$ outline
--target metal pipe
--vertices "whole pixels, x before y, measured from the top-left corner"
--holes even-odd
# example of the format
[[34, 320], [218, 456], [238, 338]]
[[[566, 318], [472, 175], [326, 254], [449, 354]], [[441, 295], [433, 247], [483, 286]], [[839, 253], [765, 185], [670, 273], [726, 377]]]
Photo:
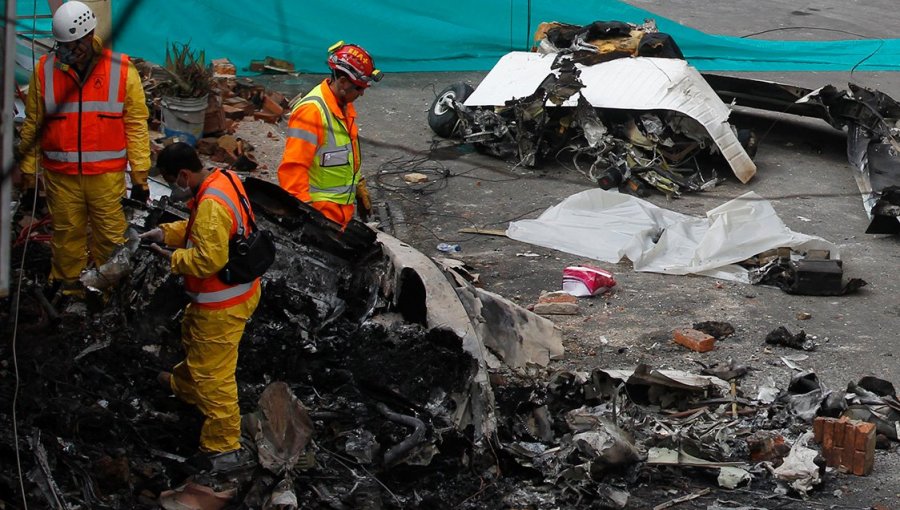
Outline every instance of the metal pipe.
[[51, 324], [55, 324], [58, 323], [60, 319], [60, 315], [47, 298], [44, 293], [43, 290], [36, 286], [31, 288], [31, 292], [42, 308], [44, 309]]
[[2, 172], [0, 176], [0, 297], [7, 297], [9, 293], [11, 273], [11, 240], [12, 218], [11, 208], [12, 184], [11, 179], [14, 165], [13, 138], [15, 123], [14, 103], [16, 42], [15, 38], [16, 0], [6, 0], [3, 53], [2, 102], [2, 112], [0, 114], [0, 161]]
[[389, 467], [393, 465], [413, 448], [424, 441], [426, 427], [422, 421], [414, 417], [393, 412], [384, 403], [378, 403], [375, 408], [391, 421], [399, 424], [414, 428], [413, 432], [401, 442], [386, 450], [383, 461], [384, 465]]

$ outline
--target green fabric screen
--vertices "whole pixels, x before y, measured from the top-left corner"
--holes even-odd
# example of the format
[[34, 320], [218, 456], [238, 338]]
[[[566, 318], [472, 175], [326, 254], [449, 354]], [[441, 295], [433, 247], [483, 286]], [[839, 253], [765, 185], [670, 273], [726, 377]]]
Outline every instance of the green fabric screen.
[[[640, 23], [646, 18], [655, 18], [661, 31], [672, 34], [691, 64], [704, 71], [846, 71], [856, 67], [858, 71], [900, 70], [900, 39], [815, 42], [758, 40], [707, 34], [615, 0], [366, 0], [341, 4], [323, 0], [197, 0], [177, 2], [169, 0], [113, 0], [115, 49], [162, 64], [168, 42], [190, 42], [192, 46], [206, 51], [207, 59], [227, 57], [242, 70], [253, 60], [270, 56], [291, 60], [299, 71], [326, 73], [326, 48], [339, 39], [358, 44], [368, 49], [383, 72], [489, 70], [505, 52], [529, 49], [533, 31], [542, 20], [584, 24], [597, 20], [617, 20]], [[19, 15], [29, 15], [33, 10], [33, 2], [18, 2]], [[38, 2], [39, 10], [48, 11], [45, 1]], [[37, 28], [49, 29], [49, 21], [42, 22]]]

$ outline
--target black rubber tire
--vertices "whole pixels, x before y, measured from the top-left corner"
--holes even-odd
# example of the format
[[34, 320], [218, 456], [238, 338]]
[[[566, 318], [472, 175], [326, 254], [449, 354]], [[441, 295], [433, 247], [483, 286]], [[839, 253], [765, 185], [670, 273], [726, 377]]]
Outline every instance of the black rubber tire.
[[461, 82], [452, 84], [440, 92], [432, 103], [428, 113], [428, 122], [431, 129], [439, 136], [446, 138], [451, 137], [458, 120], [458, 116], [455, 110], [447, 108], [442, 104], [445, 98], [452, 98], [459, 102], [463, 102], [474, 90], [470, 85]]

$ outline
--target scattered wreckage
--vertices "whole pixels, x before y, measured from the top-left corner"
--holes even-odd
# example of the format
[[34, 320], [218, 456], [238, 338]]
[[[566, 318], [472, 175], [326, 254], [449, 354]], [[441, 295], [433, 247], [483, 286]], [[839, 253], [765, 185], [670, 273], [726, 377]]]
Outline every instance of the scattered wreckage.
[[[699, 374], [640, 365], [632, 368], [550, 372], [540, 367], [562, 354], [561, 338], [552, 323], [472, 284], [460, 265], [447, 260], [438, 265], [399, 240], [353, 221], [344, 232], [267, 181], [248, 179], [246, 185], [262, 226], [275, 233], [280, 255], [264, 281], [263, 300], [246, 330], [238, 371], [245, 443], [259, 462], [212, 475], [189, 462], [202, 418], [191, 408], [157, 388], [153, 374], [179, 358], [179, 319], [185, 303], [180, 283], [157, 257], [140, 247], [131, 253], [126, 267], [98, 269], [97, 274], [119, 278], [119, 285], [106, 287], [107, 304], [92, 314], [58, 313], [47, 300], [22, 299], [23, 314], [40, 318], [19, 331], [18, 443], [9, 427], [0, 429], [0, 456], [8, 467], [20, 456], [24, 475], [21, 490], [14, 469], [0, 475], [0, 500], [14, 502], [23, 489], [30, 506], [72, 508], [215, 508], [320, 508], [647, 507], [670, 504], [671, 493], [647, 489], [660, 483], [694, 491], [683, 470], [713, 472], [712, 484], [728, 489], [753, 483], [755, 500], [772, 489], [805, 497], [827, 478], [803, 435], [814, 415], [842, 416], [874, 423], [887, 441], [896, 440], [897, 398], [891, 384], [870, 377], [842, 392], [829, 392], [813, 375], [796, 376], [784, 391], [762, 387], [757, 398], [746, 396], [738, 383], [750, 369], [730, 362], [709, 367]], [[160, 200], [156, 208], [135, 211], [131, 223], [140, 229], [184, 216], [185, 212]], [[3, 423], [11, 423], [12, 384], [4, 384], [0, 407]], [[727, 337], [735, 329], [724, 322], [695, 325]], [[28, 279], [41, 279], [40, 257], [35, 265], [26, 264]], [[676, 499], [702, 498], [712, 494], [709, 487]], [[7, 366], [1, 376], [10, 383], [13, 375]]]
[[[344, 499], [359, 481], [355, 465], [383, 469], [404, 465], [428, 465], [443, 443], [453, 443], [456, 450], [481, 449], [497, 435], [494, 400], [487, 371], [489, 367], [541, 365], [562, 354], [561, 336], [552, 323], [466, 281], [464, 273], [439, 269], [430, 259], [390, 236], [355, 222], [342, 232], [316, 212], [267, 181], [248, 179], [246, 185], [262, 224], [278, 234], [279, 258], [265, 278], [263, 299], [242, 343], [239, 373], [243, 408], [259, 406], [260, 412], [245, 417], [246, 444], [258, 450], [261, 469], [236, 473], [224, 480], [199, 473], [191, 482], [160, 498], [167, 508], [206, 498], [226, 501], [237, 494], [248, 507], [287, 508], [295, 486], [291, 472], [323, 465], [313, 454], [333, 453], [329, 465], [350, 477], [348, 487], [304, 485], [300, 501]], [[3, 458], [10, 461], [18, 450], [23, 456], [30, 503], [82, 507], [142, 508], [189, 473], [198, 417], [154, 387], [152, 373], [178, 358], [179, 320], [185, 301], [180, 284], [161, 261], [135, 243], [128, 243], [105, 265], [86, 271], [82, 279], [93, 314], [74, 303], [61, 311], [40, 292], [23, 292], [19, 310], [30, 323], [20, 333], [21, 390], [18, 407], [19, 443], [8, 428], [2, 435]], [[154, 184], [155, 208], [132, 210], [132, 223], [137, 230], [185, 217], [186, 211], [171, 206]], [[36, 289], [47, 278], [42, 258], [28, 259], [28, 275]], [[15, 477], [7, 472], [1, 500], [16, 501]], [[330, 438], [317, 434], [315, 447], [308, 439], [327, 422]], [[4, 423], [12, 395], [3, 394]]]
[[843, 92], [830, 84], [817, 90], [766, 81], [698, 72], [686, 63], [673, 39], [657, 31], [652, 20], [642, 25], [600, 21], [583, 26], [544, 22], [536, 32], [536, 53], [513, 52], [503, 57], [475, 89], [465, 83], [452, 84], [437, 95], [428, 113], [428, 124], [437, 135], [471, 143], [484, 152], [529, 168], [552, 158], [565, 167], [575, 169], [606, 190], [617, 188], [642, 196], [647, 184], [671, 196], [715, 186], [724, 160], [741, 183], [747, 183], [755, 173], [754, 157], [759, 142], [754, 132], [729, 125], [730, 104], [820, 118], [847, 133], [848, 158], [870, 221], [867, 234], [899, 234], [900, 226], [900, 104], [882, 92], [852, 84]]
[[[808, 497], [830, 477], [824, 467], [834, 459], [833, 445], [822, 439], [823, 457], [811, 443], [811, 419], [838, 416], [875, 424], [880, 445], [897, 440], [900, 406], [892, 384], [872, 377], [849, 384], [846, 392], [827, 390], [812, 372], [798, 372], [785, 389], [761, 385], [755, 398], [744, 393], [738, 382], [751, 369], [730, 363], [705, 368], [701, 374], [647, 366], [547, 373], [541, 367], [563, 352], [559, 334], [548, 321], [472, 284], [458, 264], [448, 261], [438, 266], [403, 242], [353, 221], [344, 233], [270, 183], [249, 178], [246, 187], [266, 229], [276, 232], [281, 255], [264, 282], [263, 300], [242, 344], [238, 376], [246, 446], [254, 452], [259, 464], [213, 476], [190, 465], [201, 417], [157, 388], [152, 375], [179, 357], [178, 321], [185, 303], [180, 284], [153, 255], [130, 243], [106, 265], [85, 274], [82, 280], [97, 309], [93, 314], [62, 313], [37, 290], [22, 294], [17, 373], [18, 395], [13, 397], [9, 365], [1, 367], [0, 418], [7, 424], [16, 397], [18, 437], [7, 427], [0, 427], [0, 458], [10, 467], [20, 458], [25, 478], [20, 482], [12, 468], [0, 475], [0, 501], [20, 501], [20, 490], [33, 508], [221, 508], [232, 505], [254, 508], [542, 508], [554, 507], [661, 508], [709, 496], [708, 508], [721, 508], [708, 487], [696, 492], [695, 484], [717, 485], [727, 490], [753, 485], [753, 494], [728, 493], [751, 504], [784, 495]], [[673, 193], [691, 188], [665, 173], [671, 160], [663, 154], [652, 171], [636, 169], [646, 155], [622, 144], [628, 171]], [[141, 229], [185, 215], [160, 199], [158, 208], [136, 212], [131, 222]], [[593, 150], [572, 156], [600, 181], [611, 166], [612, 151]], [[542, 141], [526, 138], [502, 149], [529, 162], [550, 155]], [[46, 252], [35, 242], [38, 257], [28, 256], [28, 277], [38, 289], [47, 264]], [[730, 127], [717, 139], [698, 120], [692, 133], [723, 152]], [[573, 105], [567, 114], [591, 126], [593, 106]], [[683, 126], [693, 119], [673, 109], [653, 116]], [[630, 122], [645, 138], [655, 119], [641, 115]], [[648, 489], [661, 482], [684, 496]], [[597, 127], [601, 143], [619, 144]], [[684, 473], [710, 473], [691, 482]], [[729, 164], [745, 163], [741, 149]], [[786, 262], [777, 250], [770, 261]]]
[[843, 282], [843, 268], [838, 247], [825, 239], [792, 231], [781, 220], [770, 203], [755, 193], [749, 192], [710, 210], [702, 217], [690, 216], [662, 208], [637, 197], [599, 189], [591, 189], [572, 195], [535, 218], [510, 222], [506, 234], [512, 239], [615, 264], [623, 258], [630, 259], [636, 271], [683, 275], [694, 274], [726, 280], [779, 287], [788, 293], [811, 295], [840, 295], [854, 292], [867, 283], [859, 278]]
[[839, 90], [831, 84], [815, 90], [767, 81], [704, 73], [704, 77], [724, 100], [743, 106], [823, 119], [834, 127], [847, 132], [847, 155], [866, 211], [871, 221], [866, 234], [900, 234], [900, 126], [900, 104], [882, 92], [850, 83], [847, 90]]
[[756, 150], [756, 137], [750, 130], [739, 130], [727, 122], [730, 111], [696, 70], [684, 61], [680, 51], [670, 37], [657, 32], [652, 22], [639, 26], [618, 22], [597, 22], [584, 27], [545, 22], [538, 30], [538, 53], [512, 52], [501, 58], [475, 90], [463, 83], [451, 85], [437, 95], [428, 114], [429, 126], [439, 136], [459, 138], [483, 151], [529, 168], [552, 158], [567, 168], [571, 166], [605, 189], [621, 188], [644, 195], [647, 184], [669, 195], [706, 189], [717, 183], [717, 171], [726, 166], [745, 184], [754, 176], [756, 168], [751, 159]]

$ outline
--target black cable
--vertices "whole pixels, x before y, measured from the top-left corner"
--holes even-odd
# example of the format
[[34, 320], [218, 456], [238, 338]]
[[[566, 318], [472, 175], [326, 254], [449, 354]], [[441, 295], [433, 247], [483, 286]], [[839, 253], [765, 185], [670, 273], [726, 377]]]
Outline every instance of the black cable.
[[849, 74], [852, 77], [855, 71], [859, 66], [872, 57], [881, 50], [885, 43], [884, 38], [874, 38], [845, 30], [819, 27], [801, 26], [797, 27], [780, 27], [740, 36], [742, 39], [773, 32], [787, 30], [817, 30], [840, 33], [851, 35], [867, 40], [879, 40], [879, 46], [868, 55], [854, 65], [851, 69]]
[[526, 38], [525, 51], [530, 51], [533, 42], [531, 30], [532, 6], [532, 0], [527, 0], [527, 10], [526, 17], [527, 15], [526, 34]]
[[873, 39], [872, 37], [839, 29], [826, 28], [822, 27], [802, 26], [797, 26], [795, 27], [782, 27], [764, 30], [762, 31], [740, 36], [740, 38], [747, 38], [778, 31], [791, 30], [817, 30], [835, 32], [851, 35], [865, 39]]

